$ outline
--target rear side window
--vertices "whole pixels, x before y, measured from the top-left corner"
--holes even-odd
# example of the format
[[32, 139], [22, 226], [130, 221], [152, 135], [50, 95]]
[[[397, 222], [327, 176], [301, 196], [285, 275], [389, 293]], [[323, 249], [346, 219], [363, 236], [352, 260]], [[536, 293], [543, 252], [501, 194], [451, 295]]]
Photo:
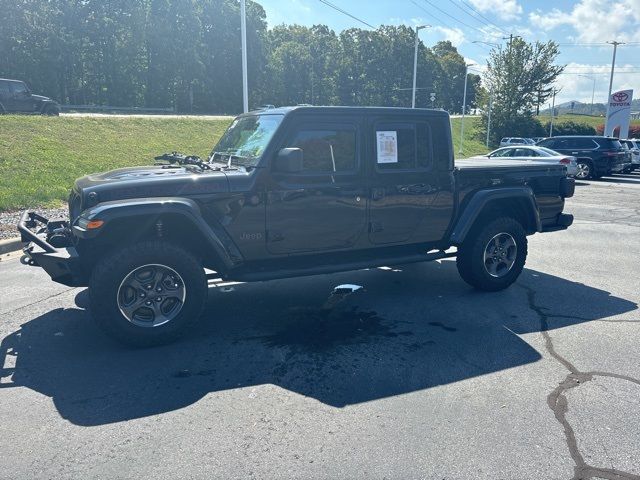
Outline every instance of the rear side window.
[[376, 160], [376, 168], [381, 171], [413, 170], [426, 169], [430, 167], [432, 162], [432, 141], [430, 128], [425, 122], [385, 123], [376, 123], [375, 132]]
[[310, 173], [347, 172], [356, 170], [356, 129], [348, 126], [323, 129], [301, 129], [295, 133], [293, 139], [287, 146], [302, 149], [303, 153], [303, 171]]
[[604, 139], [598, 139], [597, 142], [603, 149], [611, 149], [618, 150], [622, 148], [621, 144], [620, 144], [619, 140], [606, 138]]

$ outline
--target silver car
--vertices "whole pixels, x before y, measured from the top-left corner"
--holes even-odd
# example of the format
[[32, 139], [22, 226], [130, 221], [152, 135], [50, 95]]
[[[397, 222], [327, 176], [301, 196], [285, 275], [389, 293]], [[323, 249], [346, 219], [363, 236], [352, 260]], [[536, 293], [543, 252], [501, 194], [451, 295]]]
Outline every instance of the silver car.
[[481, 157], [496, 159], [505, 158], [503, 159], [530, 161], [543, 162], [558, 164], [564, 165], [567, 169], [567, 175], [572, 177], [576, 175], [578, 171], [576, 157], [564, 155], [548, 148], [544, 147], [529, 145], [519, 145], [511, 147], [503, 147], [493, 151]]
[[631, 155], [631, 165], [630, 170], [640, 169], [640, 140], [632, 139], [628, 140], [621, 140], [621, 142], [625, 142], [629, 146]]

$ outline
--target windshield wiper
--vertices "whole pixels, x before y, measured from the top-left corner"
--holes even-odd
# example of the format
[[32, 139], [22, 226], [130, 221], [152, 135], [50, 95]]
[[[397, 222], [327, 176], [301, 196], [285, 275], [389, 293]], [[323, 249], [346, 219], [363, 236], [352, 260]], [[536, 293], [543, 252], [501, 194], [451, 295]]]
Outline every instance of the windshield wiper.
[[[204, 170], [213, 170], [214, 168], [208, 163], [203, 161], [200, 157], [193, 155], [186, 155], [181, 153], [175, 152], [165, 153], [159, 156], [154, 157], [154, 160], [159, 161], [169, 162], [169, 164], [189, 165], [193, 165], [198, 167]], [[164, 163], [157, 162], [158, 166], [159, 165]]]
[[[245, 160], [252, 160], [254, 157], [244, 156], [240, 155], [229, 152], [213, 151], [210, 156], [210, 161], [212, 161], [217, 154], [224, 159], [225, 156], [227, 159], [225, 163], [227, 169], [230, 169], [234, 166], [230, 163], [232, 159]], [[242, 162], [238, 162], [240, 166], [247, 167], [254, 167], [250, 163], [248, 164]]]

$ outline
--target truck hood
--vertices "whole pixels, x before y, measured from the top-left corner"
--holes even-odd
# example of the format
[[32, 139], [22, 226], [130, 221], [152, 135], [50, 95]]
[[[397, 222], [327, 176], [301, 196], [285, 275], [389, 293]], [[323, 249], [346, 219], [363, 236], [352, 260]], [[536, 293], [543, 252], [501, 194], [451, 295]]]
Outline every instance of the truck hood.
[[51, 101], [51, 99], [50, 98], [45, 96], [37, 95], [32, 94], [31, 97], [32, 99], [40, 101]]
[[101, 173], [90, 174], [76, 180], [74, 190], [77, 196], [81, 198], [83, 208], [107, 201], [134, 198], [170, 196], [185, 196], [209, 193], [224, 193], [229, 191], [229, 182], [224, 172], [211, 170], [200, 171], [196, 168], [190, 168], [169, 166], [149, 166], [122, 168]]

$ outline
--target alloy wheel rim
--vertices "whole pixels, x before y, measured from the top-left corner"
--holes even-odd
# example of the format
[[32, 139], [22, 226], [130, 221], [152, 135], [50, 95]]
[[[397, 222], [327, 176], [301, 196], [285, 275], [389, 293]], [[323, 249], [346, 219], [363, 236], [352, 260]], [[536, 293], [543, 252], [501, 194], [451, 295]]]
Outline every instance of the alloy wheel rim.
[[579, 178], [583, 179], [588, 178], [588, 177], [590, 173], [590, 168], [588, 164], [582, 163], [578, 163], [577, 167], [578, 171], [576, 175]]
[[174, 270], [166, 265], [156, 264], [148, 264], [136, 268], [126, 275], [118, 288], [117, 297], [118, 308], [127, 321], [139, 327], [150, 328], [161, 326], [173, 320], [182, 310], [186, 296], [186, 288], [182, 277]]
[[517, 255], [517, 245], [513, 236], [506, 232], [502, 232], [491, 238], [484, 250], [484, 255], [483, 259], [486, 272], [491, 276], [495, 278], [499, 278], [503, 277], [509, 273], [515, 263]]

